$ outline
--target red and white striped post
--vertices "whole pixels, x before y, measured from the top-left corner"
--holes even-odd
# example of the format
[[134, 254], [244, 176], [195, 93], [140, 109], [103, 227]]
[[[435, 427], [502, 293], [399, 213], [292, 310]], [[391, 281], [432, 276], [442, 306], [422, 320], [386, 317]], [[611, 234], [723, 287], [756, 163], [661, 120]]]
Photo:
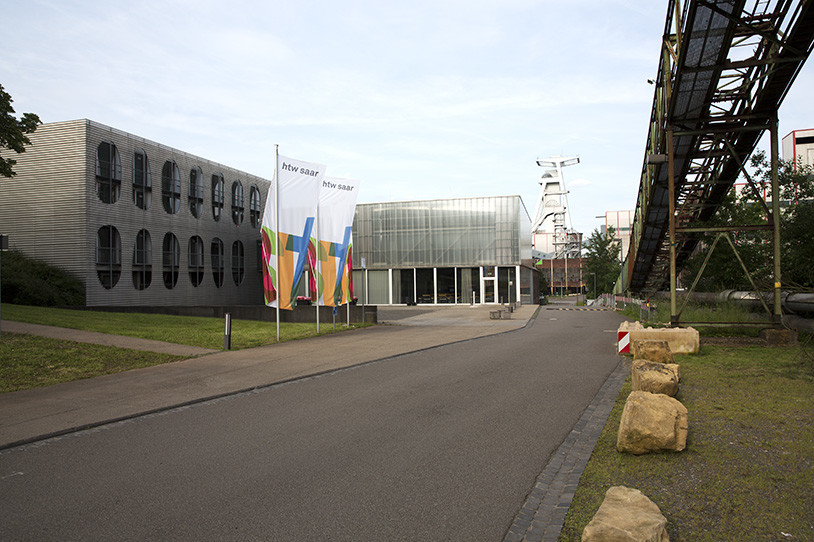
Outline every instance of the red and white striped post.
[[630, 340], [629, 331], [618, 331], [618, 353], [621, 354], [626, 353], [630, 354]]

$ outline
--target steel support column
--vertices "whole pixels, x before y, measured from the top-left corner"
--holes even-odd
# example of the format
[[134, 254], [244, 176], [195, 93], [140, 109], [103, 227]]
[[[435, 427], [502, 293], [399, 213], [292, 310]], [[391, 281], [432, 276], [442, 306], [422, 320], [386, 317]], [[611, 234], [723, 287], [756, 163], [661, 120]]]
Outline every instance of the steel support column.
[[771, 178], [772, 202], [773, 248], [774, 304], [774, 309], [773, 318], [775, 325], [781, 325], [782, 321], [781, 296], [781, 251], [780, 228], [780, 210], [779, 177], [778, 170], [779, 166], [778, 151], [778, 121], [776, 116], [772, 119], [770, 127], [771, 149]]
[[[764, 130], [776, 129], [777, 110], [814, 47], [814, 1], [792, 2], [781, 0], [751, 1], [669, 0], [657, 75], [634, 228], [625, 285], [621, 273], [615, 291], [625, 286], [632, 292], [646, 296], [666, 286], [669, 279], [673, 298], [678, 273], [701, 243], [704, 225], [713, 217], [737, 179], [745, 160], [754, 150]], [[764, 208], [767, 228], [775, 229], [774, 248], [779, 250], [779, 193], [776, 206]], [[776, 277], [775, 296], [781, 291], [779, 251], [772, 267]], [[672, 305], [672, 325], [678, 325], [675, 301]], [[664, 163], [650, 160], [657, 157], [665, 157]], [[772, 143], [776, 151], [778, 142], [775, 134]], [[780, 311], [771, 316], [779, 321]]]
[[678, 325], [677, 303], [676, 250], [676, 226], [675, 222], [676, 218], [675, 213], [676, 202], [675, 193], [675, 180], [674, 176], [675, 170], [674, 159], [673, 132], [673, 127], [668, 125], [666, 133], [666, 138], [668, 161], [668, 201], [669, 243], [670, 295], [670, 324], [674, 327]]

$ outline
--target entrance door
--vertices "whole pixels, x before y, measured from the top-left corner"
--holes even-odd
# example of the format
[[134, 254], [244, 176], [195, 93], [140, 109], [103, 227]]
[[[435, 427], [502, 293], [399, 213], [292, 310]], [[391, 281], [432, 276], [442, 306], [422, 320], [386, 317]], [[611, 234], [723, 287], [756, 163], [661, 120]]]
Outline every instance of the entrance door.
[[496, 303], [496, 266], [481, 266], [482, 280], [483, 303]]
[[494, 279], [484, 279], [483, 294], [484, 303], [495, 303], [495, 283]]

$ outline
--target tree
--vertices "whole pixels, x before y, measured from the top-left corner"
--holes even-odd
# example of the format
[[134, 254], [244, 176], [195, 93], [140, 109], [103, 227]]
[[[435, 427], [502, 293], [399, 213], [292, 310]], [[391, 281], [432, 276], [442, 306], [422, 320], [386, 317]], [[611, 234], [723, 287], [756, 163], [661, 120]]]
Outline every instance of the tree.
[[609, 227], [604, 234], [595, 228], [588, 240], [584, 242], [585, 253], [584, 258], [584, 268], [583, 277], [588, 288], [592, 288], [592, 274], [596, 274], [596, 294], [612, 293], [620, 271], [619, 250], [618, 242], [615, 238], [615, 231], [614, 227]]
[[539, 288], [538, 297], [540, 298], [544, 297], [549, 294], [550, 290], [550, 285], [547, 277], [538, 266], [537, 272], [539, 279]]
[[[781, 278], [784, 288], [814, 288], [814, 268], [810, 265], [814, 258], [814, 171], [811, 166], [781, 160], [778, 169], [780, 199], [781, 257]], [[718, 291], [726, 289], [751, 290], [751, 285], [727, 242], [720, 239], [696, 287], [696, 291]], [[739, 254], [760, 289], [768, 290], [772, 288], [773, 253], [771, 231], [749, 232], [740, 231], [732, 234]], [[733, 190], [727, 196], [715, 215], [706, 225], [744, 225], [766, 223], [768, 219], [766, 212], [755, 193], [748, 187], [737, 196]], [[751, 175], [759, 191], [767, 194], [767, 205], [771, 198], [771, 166], [764, 152], [758, 150], [750, 160]], [[700, 249], [687, 261], [685, 280], [693, 281], [716, 234], [706, 234], [701, 237]]]
[[[32, 113], [25, 113], [19, 120], [13, 116], [15, 112], [11, 104], [13, 100], [0, 84], [0, 150], [7, 149], [19, 154], [26, 151], [24, 146], [31, 143], [26, 134], [33, 133], [41, 122], [38, 116]], [[11, 178], [16, 174], [12, 169], [17, 161], [0, 155], [0, 176]]]
[[809, 289], [814, 288], [814, 244], [814, 200], [802, 201], [790, 208], [781, 223], [781, 279], [785, 289]]
[[[714, 233], [705, 233], [700, 236], [699, 247], [688, 260], [681, 276], [682, 282], [687, 288], [695, 280], [705, 259], [710, 257], [699, 280], [695, 291], [719, 291], [727, 289], [751, 290], [750, 282], [728, 242], [723, 237], [719, 238], [711, 254], [708, 253], [718, 235]], [[768, 232], [737, 231], [729, 233], [737, 249], [738, 254], [754, 280], [762, 284], [770, 281], [772, 268], [771, 259], [771, 250], [767, 250]], [[733, 190], [724, 197], [715, 215], [703, 225], [712, 227], [738, 225], [742, 226], [766, 223], [764, 208], [744, 193], [738, 197]]]

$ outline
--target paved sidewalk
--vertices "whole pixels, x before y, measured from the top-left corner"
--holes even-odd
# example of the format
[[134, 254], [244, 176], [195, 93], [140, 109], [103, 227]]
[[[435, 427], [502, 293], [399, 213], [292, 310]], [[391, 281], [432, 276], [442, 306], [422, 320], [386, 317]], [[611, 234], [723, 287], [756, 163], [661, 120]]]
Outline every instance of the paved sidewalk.
[[[488, 313], [497, 307], [471, 306], [433, 307], [429, 310], [409, 308], [383, 309], [380, 320], [384, 325], [256, 348], [230, 351], [185, 350], [181, 355], [199, 356], [187, 360], [50, 386], [0, 395], [0, 450], [36, 440], [135, 416], [325, 372], [447, 344], [522, 328], [529, 322], [539, 306], [529, 305], [517, 308], [511, 319], [491, 320]], [[31, 333], [89, 342], [95, 338], [102, 344], [177, 353], [173, 348], [193, 348], [153, 341], [55, 328], [17, 324], [16, 328]], [[3, 321], [3, 331], [14, 332], [15, 323]]]

